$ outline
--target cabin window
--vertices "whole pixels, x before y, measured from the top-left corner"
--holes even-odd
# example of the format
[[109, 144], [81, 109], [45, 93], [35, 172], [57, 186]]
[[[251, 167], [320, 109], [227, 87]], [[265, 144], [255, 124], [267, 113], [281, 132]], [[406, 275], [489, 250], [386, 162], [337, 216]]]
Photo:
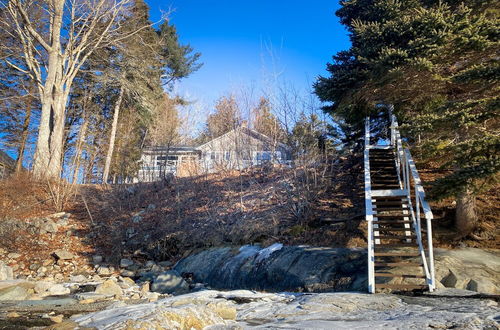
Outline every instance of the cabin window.
[[231, 153], [230, 151], [226, 151], [225, 154], [225, 160], [228, 161], [229, 161], [231, 157]]
[[170, 155], [168, 156], [157, 156], [157, 161], [174, 160], [178, 160], [178, 156], [174, 155]]
[[176, 155], [163, 155], [155, 157], [157, 161], [156, 164], [158, 166], [163, 166], [171, 162], [175, 162], [178, 160], [178, 156]]

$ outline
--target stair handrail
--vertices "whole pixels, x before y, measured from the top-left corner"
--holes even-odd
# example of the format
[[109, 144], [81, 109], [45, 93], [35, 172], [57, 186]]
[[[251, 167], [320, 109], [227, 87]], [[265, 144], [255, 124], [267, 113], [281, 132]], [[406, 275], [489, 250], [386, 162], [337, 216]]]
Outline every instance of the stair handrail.
[[[410, 206], [412, 221], [416, 224], [417, 238], [426, 276], [430, 291], [433, 291], [435, 287], [435, 276], [434, 259], [432, 237], [432, 224], [433, 214], [425, 198], [425, 192], [419, 175], [409, 149], [403, 148], [401, 136], [399, 130], [399, 126], [396, 117], [392, 112], [392, 105], [389, 109], [391, 124], [391, 144], [396, 147], [396, 165], [400, 182], [401, 188], [407, 191], [407, 195]], [[428, 261], [422, 244], [422, 237], [420, 215], [420, 208], [422, 208], [426, 220], [428, 251]], [[412, 179], [415, 191], [415, 211], [413, 208], [411, 194], [410, 177]]]
[[375, 293], [375, 283], [374, 258], [373, 217], [373, 208], [371, 192], [371, 180], [369, 156], [370, 144], [370, 120], [368, 116], [365, 120], [364, 155], [364, 177], [365, 199], [365, 213], [368, 230], [368, 248], [367, 246], [368, 254], [368, 291], [371, 293]]

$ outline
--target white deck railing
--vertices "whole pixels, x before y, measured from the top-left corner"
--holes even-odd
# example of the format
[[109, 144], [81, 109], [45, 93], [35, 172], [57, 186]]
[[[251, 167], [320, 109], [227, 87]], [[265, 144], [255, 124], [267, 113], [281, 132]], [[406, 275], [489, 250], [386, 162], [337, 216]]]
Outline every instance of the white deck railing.
[[[403, 147], [401, 136], [399, 132], [399, 127], [395, 116], [392, 112], [393, 108], [389, 105], [390, 125], [390, 148], [394, 149], [397, 172], [401, 190], [407, 197], [410, 210], [410, 216], [414, 226], [417, 238], [417, 241], [429, 290], [433, 291], [435, 287], [435, 275], [432, 236], [432, 224], [433, 214], [425, 198], [425, 193], [417, 170], [409, 149]], [[374, 194], [371, 189], [370, 165], [369, 160], [369, 150], [380, 146], [374, 146], [370, 144], [370, 120], [368, 116], [365, 123], [365, 145], [364, 156], [365, 198], [366, 218], [368, 225], [368, 291], [372, 293], [375, 292], [374, 263], [374, 235], [373, 228], [378, 227], [376, 224], [376, 217], [373, 213], [372, 197]], [[427, 231], [427, 255], [423, 245], [423, 241], [421, 219], [422, 214], [425, 219], [425, 223]], [[389, 146], [383, 146], [384, 149]]]

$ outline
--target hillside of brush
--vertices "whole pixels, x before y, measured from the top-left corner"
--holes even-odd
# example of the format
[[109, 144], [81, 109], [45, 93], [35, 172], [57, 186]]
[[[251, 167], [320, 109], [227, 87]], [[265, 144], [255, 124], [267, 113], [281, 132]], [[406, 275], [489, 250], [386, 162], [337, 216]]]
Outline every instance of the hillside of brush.
[[[109, 261], [127, 257], [174, 261], [197, 250], [216, 246], [252, 244], [268, 245], [277, 242], [293, 245], [302, 244], [338, 247], [365, 247], [366, 243], [361, 158], [353, 156], [348, 158], [337, 158], [304, 167], [264, 167], [250, 168], [243, 171], [229, 171], [183, 178], [173, 178], [159, 182], [124, 185], [73, 185], [63, 182], [39, 182], [25, 175], [0, 182], [0, 236], [0, 248], [8, 252], [21, 253], [26, 260], [26, 268], [34, 258], [46, 259], [56, 249], [69, 250], [80, 258], [83, 265], [95, 254], [105, 255]], [[465, 246], [489, 248], [499, 248], [500, 238], [498, 224], [500, 199], [495, 188], [478, 197], [479, 226], [473, 234], [466, 238], [457, 239], [453, 227], [454, 208], [452, 199], [431, 203], [435, 217], [434, 223], [435, 245], [443, 247]], [[53, 230], [32, 230], [34, 223], [50, 224], [52, 218], [62, 217], [68, 218]], [[440, 173], [433, 168], [422, 168], [421, 174], [424, 181], [430, 181]]]

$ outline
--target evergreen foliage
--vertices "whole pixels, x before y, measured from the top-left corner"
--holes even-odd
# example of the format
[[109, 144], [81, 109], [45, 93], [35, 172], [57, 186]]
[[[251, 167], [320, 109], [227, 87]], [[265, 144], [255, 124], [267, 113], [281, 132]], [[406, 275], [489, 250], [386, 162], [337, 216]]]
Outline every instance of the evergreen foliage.
[[341, 2], [342, 7], [337, 14], [350, 33], [352, 48], [334, 55], [332, 64], [328, 64], [329, 77], [320, 77], [315, 85], [315, 91], [322, 101], [331, 102], [324, 109], [342, 123], [349, 141], [358, 144], [364, 118], [367, 114], [376, 112], [376, 104], [394, 104], [396, 113], [402, 123], [409, 143], [418, 148], [421, 158], [451, 170], [451, 174], [437, 180], [432, 191], [433, 197], [439, 199], [451, 196], [459, 196], [465, 192], [474, 195], [495, 183], [500, 169], [499, 102], [499, 83], [500, 73], [498, 60], [500, 31], [498, 2], [493, 1], [417, 0], [399, 1], [389, 0], [351, 0]]

